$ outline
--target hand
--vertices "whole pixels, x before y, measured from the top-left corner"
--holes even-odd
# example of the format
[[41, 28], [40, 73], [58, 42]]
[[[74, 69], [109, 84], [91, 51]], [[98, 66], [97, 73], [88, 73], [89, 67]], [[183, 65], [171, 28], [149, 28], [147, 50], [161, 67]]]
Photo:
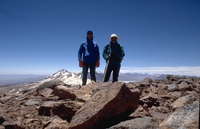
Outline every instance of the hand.
[[97, 69], [100, 65], [99, 59], [97, 59], [96, 65]]
[[82, 60], [80, 58], [79, 63], [79, 67], [83, 67], [84, 65]]
[[100, 64], [99, 62], [96, 62], [96, 66], [97, 68], [101, 65]]
[[110, 54], [110, 56], [113, 56], [114, 55], [112, 51]]

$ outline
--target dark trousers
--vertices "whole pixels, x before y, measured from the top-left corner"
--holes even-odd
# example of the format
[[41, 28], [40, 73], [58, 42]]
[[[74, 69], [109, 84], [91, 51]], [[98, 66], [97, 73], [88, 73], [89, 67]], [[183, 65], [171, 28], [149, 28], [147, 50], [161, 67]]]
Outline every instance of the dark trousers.
[[91, 80], [92, 80], [96, 82], [95, 70], [96, 68], [96, 63], [84, 63], [82, 75], [83, 75], [82, 78], [82, 85], [86, 85], [87, 81], [88, 68], [89, 70], [90, 68], [90, 72]]
[[114, 62], [110, 62], [109, 66], [108, 64], [107, 72], [105, 74], [105, 81], [104, 82], [110, 81], [109, 80], [111, 73], [112, 71], [113, 73], [113, 81], [111, 82], [115, 82], [118, 81], [119, 73], [121, 65], [121, 64], [117, 62], [118, 63]]

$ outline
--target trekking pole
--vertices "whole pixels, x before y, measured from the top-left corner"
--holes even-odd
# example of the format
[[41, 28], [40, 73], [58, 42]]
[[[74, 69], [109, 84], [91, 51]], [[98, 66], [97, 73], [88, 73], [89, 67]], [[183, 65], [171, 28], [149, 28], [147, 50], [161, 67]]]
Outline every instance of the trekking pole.
[[105, 82], [105, 78], [107, 73], [107, 71], [110, 61], [110, 60], [109, 58], [106, 64], [106, 66], [104, 72], [103, 82]]

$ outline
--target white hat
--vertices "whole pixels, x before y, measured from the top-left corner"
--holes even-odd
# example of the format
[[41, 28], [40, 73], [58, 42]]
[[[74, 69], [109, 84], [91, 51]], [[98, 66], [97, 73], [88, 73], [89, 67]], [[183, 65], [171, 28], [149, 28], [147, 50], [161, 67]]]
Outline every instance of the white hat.
[[111, 34], [110, 39], [109, 37], [110, 41], [112, 37], [117, 37], [117, 40], [119, 40], [119, 36], [118, 38], [117, 34]]

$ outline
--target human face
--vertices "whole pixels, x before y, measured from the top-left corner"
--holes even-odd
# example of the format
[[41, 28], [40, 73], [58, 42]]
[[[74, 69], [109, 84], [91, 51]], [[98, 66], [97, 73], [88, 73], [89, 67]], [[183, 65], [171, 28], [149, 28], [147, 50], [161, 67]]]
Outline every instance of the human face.
[[112, 37], [111, 40], [112, 43], [116, 43], [118, 38], [116, 37]]
[[88, 40], [92, 40], [93, 36], [92, 34], [87, 34], [87, 36]]

